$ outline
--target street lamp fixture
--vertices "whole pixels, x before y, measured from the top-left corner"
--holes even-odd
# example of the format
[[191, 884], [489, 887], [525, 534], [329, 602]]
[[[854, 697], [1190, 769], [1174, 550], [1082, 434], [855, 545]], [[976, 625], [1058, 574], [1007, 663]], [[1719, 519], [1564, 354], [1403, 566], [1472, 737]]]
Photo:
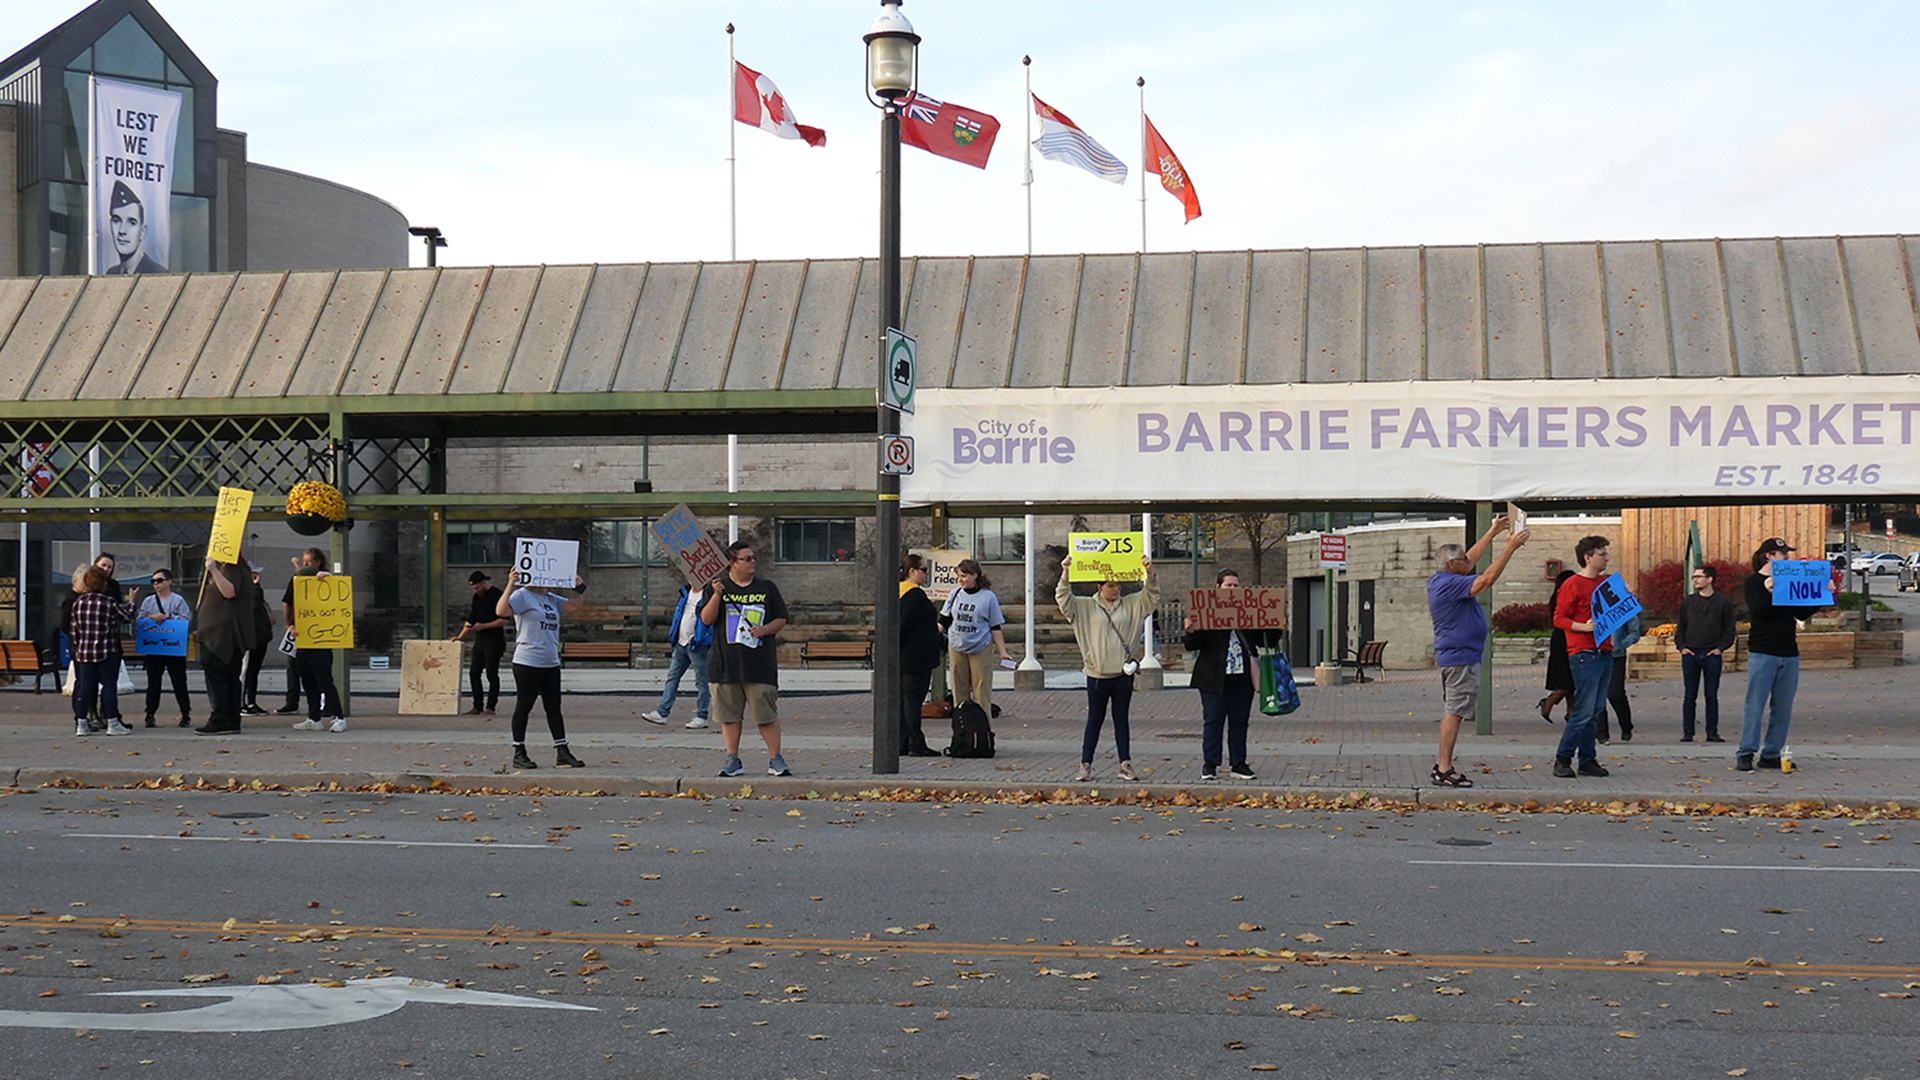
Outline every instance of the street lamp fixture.
[[883, 468], [882, 447], [888, 437], [899, 433], [899, 415], [889, 406], [883, 391], [889, 380], [886, 345], [889, 330], [902, 329], [900, 257], [901, 220], [900, 101], [915, 90], [919, 37], [900, 10], [899, 0], [886, 0], [864, 39], [868, 50], [868, 97], [882, 112], [881, 140], [878, 332], [875, 337], [877, 414], [876, 467], [875, 583], [872, 770], [879, 775], [899, 773], [902, 710], [898, 596], [896, 566], [900, 557], [900, 479]]
[[437, 266], [436, 249], [448, 246], [448, 242], [438, 227], [426, 226], [412, 226], [407, 230], [411, 235], [423, 238], [426, 250], [428, 268]]

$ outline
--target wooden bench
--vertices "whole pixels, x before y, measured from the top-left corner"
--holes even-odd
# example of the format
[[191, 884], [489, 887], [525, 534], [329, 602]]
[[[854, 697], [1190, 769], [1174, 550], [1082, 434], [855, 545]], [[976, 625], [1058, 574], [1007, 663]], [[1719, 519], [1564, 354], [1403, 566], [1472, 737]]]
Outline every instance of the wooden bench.
[[806, 641], [800, 645], [800, 654], [803, 668], [809, 668], [812, 661], [856, 661], [869, 670], [873, 665], [873, 651], [871, 642]]
[[612, 661], [624, 664], [630, 663], [630, 646], [623, 642], [564, 642], [561, 646], [561, 656], [563, 661]]
[[1365, 667], [1374, 667], [1380, 676], [1384, 675], [1382, 664], [1388, 641], [1370, 641], [1361, 646], [1358, 653], [1343, 657], [1339, 661], [1340, 666], [1354, 668], [1358, 683], [1369, 681], [1364, 674]]
[[45, 675], [54, 675], [57, 690], [60, 679], [60, 669], [56, 662], [57, 654], [42, 652], [36, 643], [28, 641], [0, 641], [0, 674], [4, 674], [8, 683], [27, 675], [32, 675], [35, 680], [35, 694], [42, 693], [41, 680]]

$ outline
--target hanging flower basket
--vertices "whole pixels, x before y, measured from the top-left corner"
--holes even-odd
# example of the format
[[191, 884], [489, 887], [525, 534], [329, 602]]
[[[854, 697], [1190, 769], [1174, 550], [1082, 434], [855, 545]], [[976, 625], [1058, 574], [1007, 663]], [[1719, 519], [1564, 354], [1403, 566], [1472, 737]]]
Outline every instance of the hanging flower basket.
[[315, 536], [323, 534], [346, 519], [346, 506], [340, 492], [331, 485], [316, 481], [302, 481], [294, 486], [288, 497], [285, 508], [289, 527], [302, 536]]

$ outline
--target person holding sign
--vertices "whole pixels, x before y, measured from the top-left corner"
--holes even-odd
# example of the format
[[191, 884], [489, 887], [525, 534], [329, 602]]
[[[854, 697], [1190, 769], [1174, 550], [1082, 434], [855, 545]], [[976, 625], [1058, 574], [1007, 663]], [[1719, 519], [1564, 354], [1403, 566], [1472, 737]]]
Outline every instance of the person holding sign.
[[[1609, 568], [1610, 544], [1606, 537], [1594, 535], [1580, 539], [1574, 548], [1579, 570], [1560, 588], [1555, 603], [1553, 623], [1566, 633], [1568, 659], [1574, 682], [1573, 704], [1556, 753], [1553, 775], [1564, 779], [1580, 775], [1604, 777], [1610, 772], [1598, 763], [1595, 736], [1596, 717], [1604, 702], [1613, 664], [1610, 637], [1596, 638], [1592, 596]], [[1576, 772], [1574, 757], [1579, 759]]]
[[298, 645], [294, 660], [307, 696], [308, 718], [292, 725], [294, 730], [311, 731], [326, 729], [335, 733], [346, 732], [347, 726], [333, 674], [334, 649], [310, 642], [299, 646], [300, 634], [295, 605], [295, 581], [301, 577], [323, 578], [331, 575], [325, 570], [327, 555], [320, 548], [310, 548], [302, 553], [299, 567], [289, 582], [283, 595], [283, 615], [288, 633]]
[[[1758, 768], [1780, 770], [1782, 750], [1786, 742], [1799, 675], [1796, 619], [1810, 616], [1821, 604], [1782, 602], [1786, 597], [1776, 597], [1774, 567], [1795, 549], [1776, 536], [1765, 540], [1751, 557], [1752, 574], [1743, 583], [1750, 620], [1747, 681], [1741, 737], [1736, 751], [1735, 770], [1745, 772]], [[1762, 714], [1769, 715], [1762, 739]]]
[[199, 644], [200, 660], [209, 698], [208, 724], [193, 729], [197, 735], [218, 736], [240, 733], [242, 721], [242, 659], [254, 636], [255, 603], [250, 568], [243, 555], [235, 551], [233, 563], [224, 563], [209, 555], [205, 561], [203, 585], [194, 628]]
[[1143, 558], [1143, 589], [1122, 599], [1119, 580], [1102, 581], [1093, 597], [1075, 596], [1069, 579], [1074, 557], [1071, 553], [1062, 560], [1055, 601], [1071, 623], [1083, 660], [1083, 671], [1087, 680], [1088, 709], [1077, 781], [1089, 782], [1098, 738], [1109, 704], [1112, 708], [1119, 780], [1138, 780], [1130, 764], [1129, 714], [1134, 675], [1140, 666], [1133, 650], [1147, 619], [1158, 605], [1158, 591], [1151, 558]]
[[682, 678], [691, 668], [696, 682], [696, 702], [693, 718], [684, 726], [697, 730], [708, 727], [711, 692], [708, 676], [708, 662], [712, 641], [712, 629], [699, 619], [699, 606], [692, 595], [690, 586], [682, 583], [673, 613], [669, 621], [672, 652], [661, 697], [655, 709], [641, 714], [642, 721], [662, 726], [668, 722], [671, 709], [679, 694]]
[[992, 677], [997, 662], [988, 649], [997, 650], [998, 660], [1012, 667], [1012, 658], [1006, 647], [1002, 627], [1004, 619], [997, 597], [978, 562], [969, 558], [961, 560], [957, 569], [959, 587], [950, 594], [940, 614], [941, 623], [946, 629], [953, 695], [956, 706], [971, 697], [991, 718]]
[[[144, 655], [144, 665], [147, 679], [144, 727], [156, 727], [156, 714], [162, 695], [162, 674], [170, 681], [180, 710], [179, 727], [190, 727], [191, 700], [187, 687], [186, 657], [184, 651], [179, 655]], [[162, 569], [154, 572], [150, 580], [154, 592], [140, 601], [137, 623], [146, 623], [156, 626], [170, 620], [191, 621], [192, 611], [185, 599], [172, 591], [171, 570]]]
[[136, 617], [133, 605], [117, 598], [110, 592], [108, 572], [93, 564], [77, 568], [72, 575], [73, 601], [70, 608], [69, 639], [74, 675], [72, 694], [76, 738], [89, 735], [88, 718], [97, 700], [109, 735], [126, 735], [132, 732], [120, 718], [117, 697], [117, 649], [121, 625]]
[[753, 718], [770, 755], [767, 773], [774, 776], [792, 776], [782, 754], [777, 704], [777, 633], [786, 626], [790, 615], [776, 584], [757, 575], [757, 556], [749, 542], [736, 541], [727, 546], [728, 570], [708, 583], [700, 597], [700, 620], [715, 630], [709, 663], [710, 689], [713, 706], [721, 725], [726, 757], [719, 775], [730, 778], [745, 773], [739, 755], [743, 724], [747, 717]]
[[531, 712], [536, 699], [542, 704], [555, 750], [557, 767], [580, 768], [586, 765], [569, 750], [561, 708], [560, 622], [563, 615], [577, 614], [584, 606], [585, 581], [575, 575], [573, 597], [562, 602], [545, 587], [526, 585], [527, 573], [516, 568], [509, 574], [508, 585], [494, 611], [498, 617], [515, 619], [516, 642], [512, 665], [517, 699], [512, 719], [513, 767], [528, 770], [538, 767], [526, 752], [525, 739]]
[[1430, 616], [1434, 631], [1435, 664], [1440, 668], [1443, 705], [1437, 757], [1429, 778], [1435, 786], [1470, 789], [1474, 783], [1454, 767], [1453, 753], [1463, 719], [1477, 715], [1480, 674], [1488, 633], [1487, 617], [1477, 597], [1495, 584], [1518, 549], [1526, 543], [1530, 534], [1523, 528], [1512, 533], [1487, 570], [1476, 575], [1473, 570], [1495, 537], [1512, 528], [1512, 518], [1498, 516], [1471, 549], [1458, 544], [1442, 544], [1435, 553], [1439, 568], [1430, 578], [1427, 588]]
[[[1198, 618], [1190, 612], [1184, 622], [1183, 648], [1195, 656], [1190, 684], [1200, 693], [1203, 713], [1201, 781], [1215, 781], [1222, 759], [1223, 732], [1231, 776], [1236, 779], [1257, 779], [1248, 761], [1247, 738], [1250, 714], [1259, 682], [1260, 650], [1278, 646], [1281, 635], [1280, 629], [1198, 629]], [[1216, 587], [1221, 591], [1241, 589], [1237, 570], [1222, 568], [1216, 574]]]

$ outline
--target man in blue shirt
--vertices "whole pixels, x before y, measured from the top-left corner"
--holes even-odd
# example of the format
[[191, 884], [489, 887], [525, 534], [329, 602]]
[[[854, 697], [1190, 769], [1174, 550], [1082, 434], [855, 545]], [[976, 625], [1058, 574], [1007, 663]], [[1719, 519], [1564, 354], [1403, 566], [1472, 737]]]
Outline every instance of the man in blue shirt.
[[1462, 719], [1476, 712], [1479, 676], [1488, 630], [1487, 620], [1476, 597], [1494, 584], [1515, 552], [1529, 539], [1526, 529], [1512, 534], [1486, 571], [1476, 576], [1473, 570], [1495, 536], [1510, 529], [1510, 520], [1504, 515], [1497, 517], [1483, 536], [1469, 549], [1457, 544], [1444, 544], [1435, 551], [1440, 567], [1428, 583], [1429, 606], [1435, 634], [1435, 661], [1441, 672], [1445, 712], [1441, 722], [1438, 756], [1430, 777], [1434, 785], [1467, 789], [1473, 782], [1453, 768], [1453, 752]]

